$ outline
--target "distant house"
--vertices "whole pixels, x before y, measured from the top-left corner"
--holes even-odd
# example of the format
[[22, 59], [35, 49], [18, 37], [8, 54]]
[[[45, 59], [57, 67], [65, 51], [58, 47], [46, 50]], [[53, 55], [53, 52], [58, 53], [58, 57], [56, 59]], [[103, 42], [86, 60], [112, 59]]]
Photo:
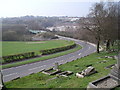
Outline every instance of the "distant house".
[[46, 28], [49, 29], [51, 31], [55, 30], [56, 31], [66, 31], [68, 28], [70, 32], [71, 29], [75, 31], [76, 28], [77, 30], [78, 26], [76, 25], [61, 25], [63, 26], [50, 27]]
[[29, 30], [30, 33], [35, 34], [47, 32], [48, 31], [40, 30]]

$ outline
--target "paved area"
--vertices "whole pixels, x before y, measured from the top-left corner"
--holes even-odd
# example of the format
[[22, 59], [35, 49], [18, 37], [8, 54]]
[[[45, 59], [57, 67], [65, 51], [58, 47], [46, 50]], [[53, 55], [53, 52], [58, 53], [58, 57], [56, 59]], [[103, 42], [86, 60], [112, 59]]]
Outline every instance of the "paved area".
[[72, 53], [62, 56], [50, 59], [37, 62], [29, 64], [23, 65], [17, 67], [7, 68], [9, 69], [4, 69], [2, 70], [3, 76], [3, 81], [5, 82], [19, 78], [35, 73], [39, 72], [43, 70], [54, 66], [54, 63], [58, 62], [60, 64], [58, 65], [64, 64], [68, 62], [70, 62], [77, 59], [78, 58], [80, 58], [88, 55], [94, 52], [96, 52], [96, 46], [93, 44], [79, 40], [65, 37], [59, 36], [61, 39], [70, 40], [76, 41], [75, 42], [83, 47], [82, 49], [77, 51], [73, 53]]

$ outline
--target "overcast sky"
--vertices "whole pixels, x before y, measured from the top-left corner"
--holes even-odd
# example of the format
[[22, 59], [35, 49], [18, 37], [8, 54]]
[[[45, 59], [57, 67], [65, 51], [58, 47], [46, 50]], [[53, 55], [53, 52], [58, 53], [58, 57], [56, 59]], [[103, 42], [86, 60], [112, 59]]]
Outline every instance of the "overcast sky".
[[[89, 12], [89, 8], [90, 10], [91, 5], [97, 1], [99, 2], [100, 1], [104, 1], [102, 0], [1, 0], [0, 3], [0, 17], [15, 17], [28, 15], [41, 16], [86, 16]], [[113, 0], [115, 1], [117, 0]]]

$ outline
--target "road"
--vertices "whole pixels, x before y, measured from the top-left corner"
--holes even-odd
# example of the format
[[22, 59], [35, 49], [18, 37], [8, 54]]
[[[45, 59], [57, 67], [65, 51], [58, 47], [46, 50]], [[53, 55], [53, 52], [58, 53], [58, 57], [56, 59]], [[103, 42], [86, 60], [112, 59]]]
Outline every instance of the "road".
[[62, 39], [68, 40], [72, 40], [76, 42], [74, 43], [81, 45], [82, 47], [83, 48], [79, 50], [73, 53], [72, 53], [58, 57], [50, 59], [37, 62], [29, 64], [19, 66], [6, 69], [4, 69], [2, 70], [3, 76], [3, 81], [5, 82], [13, 80], [19, 78], [35, 73], [39, 72], [45, 69], [47, 69], [54, 66], [54, 65], [57, 61], [59, 65], [67, 63], [77, 59], [78, 58], [80, 58], [88, 55], [92, 53], [96, 52], [96, 46], [93, 44], [79, 40], [65, 37], [58, 36]]

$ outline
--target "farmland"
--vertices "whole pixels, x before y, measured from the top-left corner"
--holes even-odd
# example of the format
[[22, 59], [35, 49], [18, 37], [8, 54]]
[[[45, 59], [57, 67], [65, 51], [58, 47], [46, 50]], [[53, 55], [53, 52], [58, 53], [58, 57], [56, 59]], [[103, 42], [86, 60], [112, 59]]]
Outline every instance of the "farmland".
[[36, 53], [37, 51], [40, 52], [38, 51], [48, 49], [60, 47], [68, 45], [72, 43], [72, 41], [58, 40], [53, 40], [51, 41], [41, 41], [27, 42], [22, 42], [12, 41], [13, 42], [8, 41], [10, 42], [6, 41], [2, 42], [2, 55], [5, 56], [9, 55], [22, 53], [35, 51]]

